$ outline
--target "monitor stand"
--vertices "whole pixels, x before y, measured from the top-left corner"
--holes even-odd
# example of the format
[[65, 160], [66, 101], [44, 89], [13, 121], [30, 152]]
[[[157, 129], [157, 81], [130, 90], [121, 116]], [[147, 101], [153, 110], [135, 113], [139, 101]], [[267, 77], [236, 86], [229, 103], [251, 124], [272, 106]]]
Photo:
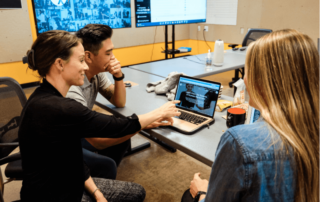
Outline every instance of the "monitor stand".
[[[175, 54], [178, 53], [179, 53], [179, 51], [175, 49], [175, 25], [172, 25], [172, 41], [170, 42], [168, 42], [168, 25], [165, 25], [165, 52], [164, 50], [165, 55], [165, 59], [168, 59], [168, 56], [169, 54], [172, 55], [172, 58], [175, 58]], [[172, 49], [168, 49], [168, 44], [172, 44]]]

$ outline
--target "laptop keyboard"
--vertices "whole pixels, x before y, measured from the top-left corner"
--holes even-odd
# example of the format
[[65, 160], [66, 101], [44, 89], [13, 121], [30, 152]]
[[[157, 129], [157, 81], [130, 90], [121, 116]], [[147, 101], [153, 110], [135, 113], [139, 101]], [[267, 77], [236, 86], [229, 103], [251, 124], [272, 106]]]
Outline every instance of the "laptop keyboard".
[[179, 117], [175, 117], [178, 118], [179, 118], [179, 119], [187, 121], [194, 124], [198, 124], [197, 125], [202, 123], [207, 120], [208, 120], [208, 119], [195, 115], [196, 114], [187, 113], [183, 111], [177, 110], [182, 113], [181, 114]]

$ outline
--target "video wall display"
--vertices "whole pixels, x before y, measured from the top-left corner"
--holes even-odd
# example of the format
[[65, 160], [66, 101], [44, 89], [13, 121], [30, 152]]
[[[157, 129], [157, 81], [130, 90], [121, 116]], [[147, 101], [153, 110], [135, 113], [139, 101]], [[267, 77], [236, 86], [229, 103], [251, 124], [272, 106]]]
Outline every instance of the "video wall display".
[[131, 5], [130, 0], [33, 0], [34, 6], [34, 10], [37, 29], [38, 34], [51, 30], [63, 30], [71, 32], [75, 32], [82, 28], [88, 24], [102, 24], [110, 26], [112, 28], [120, 28], [131, 27]]

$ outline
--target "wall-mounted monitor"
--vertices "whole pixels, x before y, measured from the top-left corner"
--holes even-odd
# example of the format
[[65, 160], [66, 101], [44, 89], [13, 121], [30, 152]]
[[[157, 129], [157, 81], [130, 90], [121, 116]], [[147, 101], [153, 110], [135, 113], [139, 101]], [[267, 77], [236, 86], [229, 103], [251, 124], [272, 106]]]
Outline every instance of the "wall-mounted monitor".
[[131, 7], [130, 0], [32, 0], [33, 4], [35, 20], [36, 22], [37, 34], [43, 33], [43, 32], [51, 30], [63, 30], [71, 32], [75, 32], [82, 28], [88, 24], [101, 24], [108, 25], [112, 28], [118, 28], [131, 27]]
[[136, 27], [159, 26], [165, 25], [184, 24], [197, 23], [202, 22], [206, 22], [207, 0], [135, 0], [135, 11]]

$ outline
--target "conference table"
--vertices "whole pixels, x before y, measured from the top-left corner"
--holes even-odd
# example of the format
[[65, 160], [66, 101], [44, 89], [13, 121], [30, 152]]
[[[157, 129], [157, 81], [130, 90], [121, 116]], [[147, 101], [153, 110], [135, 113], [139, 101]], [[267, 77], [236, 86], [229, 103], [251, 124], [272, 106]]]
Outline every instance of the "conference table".
[[[244, 67], [245, 57], [245, 52], [235, 52], [227, 51], [225, 54], [225, 64], [221, 67], [214, 67], [209, 71], [205, 68], [205, 64], [196, 63], [190, 60], [192, 60], [196, 61], [196, 57], [190, 56], [189, 55], [190, 61], [184, 58], [184, 57], [161, 61], [139, 65], [132, 66], [128, 68], [123, 68], [122, 71], [125, 75], [124, 81], [130, 81], [136, 84], [131, 87], [126, 88], [127, 98], [126, 106], [123, 108], [117, 108], [111, 104], [102, 95], [98, 94], [96, 102], [99, 106], [109, 111], [117, 116], [129, 116], [136, 112], [137, 115], [147, 113], [159, 107], [168, 102], [166, 95], [157, 95], [153, 92], [149, 93], [145, 90], [148, 83], [159, 81], [164, 79], [171, 71], [183, 72], [189, 76], [200, 78], [206, 76]], [[226, 120], [221, 117], [226, 114], [225, 110], [224, 112], [214, 112], [215, 123], [191, 135], [187, 135], [176, 131], [170, 127], [161, 127], [153, 129], [145, 130], [147, 134], [181, 151], [210, 166], [213, 164], [215, 157], [215, 153], [221, 137], [223, 133], [227, 130], [226, 124]], [[220, 99], [230, 100], [233, 98], [222, 95]], [[198, 55], [199, 58], [205, 55]]]
[[137, 65], [130, 66], [130, 68], [144, 72], [166, 78], [170, 72], [176, 71], [180, 73], [182, 72], [188, 75], [196, 78], [200, 78], [232, 70], [235, 70], [244, 67], [245, 61], [246, 50], [242, 51], [238, 50], [235, 51], [231, 50], [226, 50], [224, 56], [224, 62], [221, 67], [217, 67], [212, 65], [210, 68], [205, 68], [205, 58], [208, 54], [204, 54], [189, 56], [185, 56], [177, 58], [159, 61]]

